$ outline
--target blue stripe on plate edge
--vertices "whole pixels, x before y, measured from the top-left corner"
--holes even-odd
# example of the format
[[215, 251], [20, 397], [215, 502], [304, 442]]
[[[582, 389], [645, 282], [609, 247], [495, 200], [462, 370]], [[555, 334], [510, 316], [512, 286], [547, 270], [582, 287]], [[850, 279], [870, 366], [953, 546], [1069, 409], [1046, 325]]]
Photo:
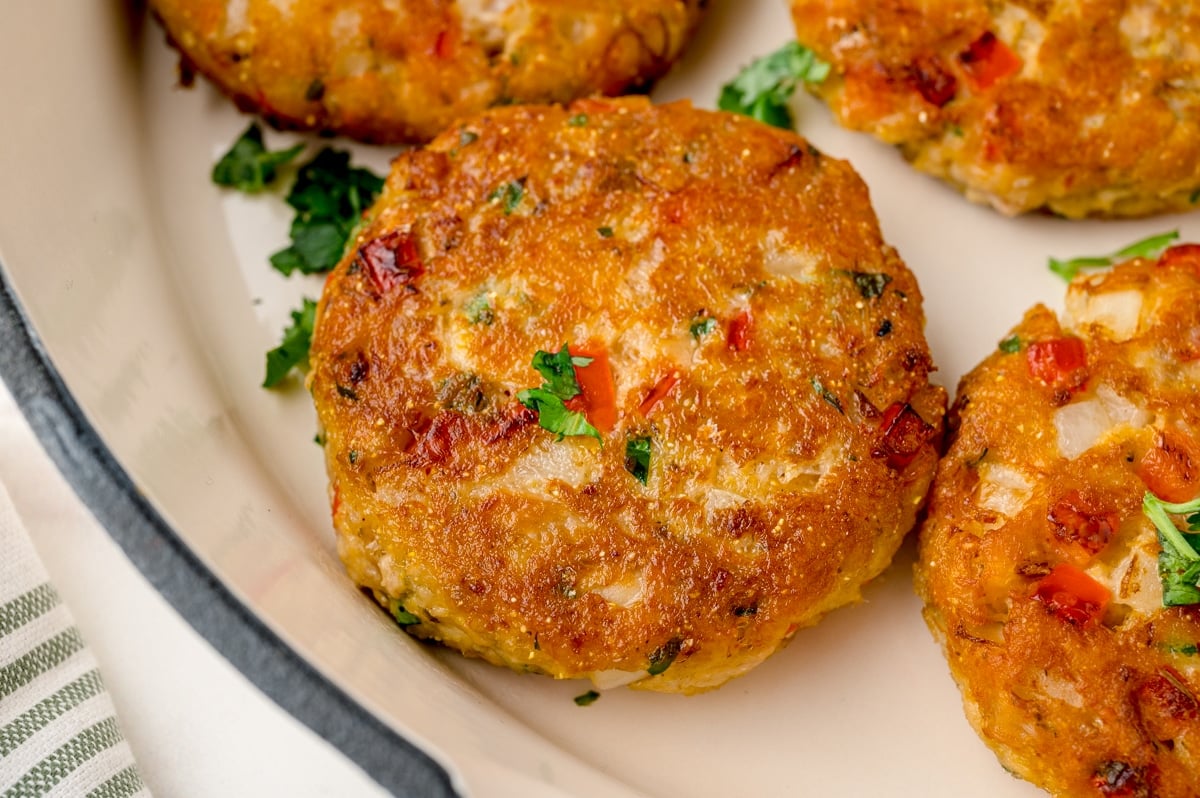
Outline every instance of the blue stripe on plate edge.
[[0, 262], [0, 375], [48, 454], [74, 490], [144, 576], [178, 613], [261, 691], [320, 736], [334, 745], [383, 787], [398, 796], [457, 796], [449, 776], [439, 765], [352, 700], [294, 652], [248, 610], [203, 565], [137, 489], [89, 423], [53, 365], [34, 328], [23, 311]]

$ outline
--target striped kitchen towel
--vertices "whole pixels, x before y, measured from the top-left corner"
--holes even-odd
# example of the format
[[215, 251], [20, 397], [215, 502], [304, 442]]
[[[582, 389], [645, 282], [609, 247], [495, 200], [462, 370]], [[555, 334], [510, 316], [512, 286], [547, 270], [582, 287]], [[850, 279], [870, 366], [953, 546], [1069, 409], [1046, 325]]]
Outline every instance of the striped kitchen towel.
[[0, 484], [0, 795], [4, 798], [31, 798], [45, 796], [108, 798], [150, 795], [136, 770], [133, 755], [118, 726], [112, 702], [103, 685], [96, 662], [81, 637], [68, 610], [56, 592], [4, 488]]

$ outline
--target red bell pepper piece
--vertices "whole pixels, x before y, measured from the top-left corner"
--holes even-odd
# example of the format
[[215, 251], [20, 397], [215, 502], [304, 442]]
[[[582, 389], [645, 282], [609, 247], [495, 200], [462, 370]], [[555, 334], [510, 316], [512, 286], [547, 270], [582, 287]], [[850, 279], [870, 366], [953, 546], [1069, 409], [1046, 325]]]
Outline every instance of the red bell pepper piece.
[[603, 434], [611, 431], [615, 425], [617, 416], [615, 384], [607, 352], [603, 347], [589, 348], [570, 346], [569, 351], [572, 356], [591, 358], [591, 362], [586, 366], [575, 366], [574, 371], [581, 392], [578, 398], [588, 422]]
[[681, 380], [681, 373], [677, 370], [673, 370], [659, 380], [639, 406], [639, 411], [642, 416], [647, 417], [661, 400], [667, 397]]
[[1103, 615], [1112, 597], [1111, 591], [1077, 567], [1065, 562], [1054, 567], [1051, 572], [1039, 581], [1035, 589], [1034, 598], [1046, 605], [1047, 609], [1057, 617], [1073, 625], [1083, 627], [1097, 622]]
[[1086, 347], [1082, 339], [1071, 337], [1031, 342], [1026, 349], [1027, 364], [1031, 375], [1047, 385], [1056, 388], [1074, 391], [1082, 388], [1087, 380], [1087, 358]]
[[1018, 72], [1022, 64], [1021, 59], [1002, 41], [991, 32], [987, 31], [969, 45], [968, 49], [959, 55], [959, 61], [970, 85], [977, 91], [984, 91], [1003, 79]]

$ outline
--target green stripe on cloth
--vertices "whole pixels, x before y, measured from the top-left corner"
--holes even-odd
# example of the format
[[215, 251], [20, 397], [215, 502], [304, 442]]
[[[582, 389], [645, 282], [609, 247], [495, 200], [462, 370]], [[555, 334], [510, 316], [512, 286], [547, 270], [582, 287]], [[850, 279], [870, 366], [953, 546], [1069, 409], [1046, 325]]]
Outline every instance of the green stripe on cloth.
[[131, 765], [88, 794], [86, 798], [127, 798], [134, 795], [145, 787], [135, 766]]
[[75, 654], [83, 650], [85, 645], [78, 631], [72, 627], [39, 645], [10, 664], [0, 669], [0, 699], [4, 699], [41, 675], [61, 664]]
[[49, 583], [45, 583], [12, 600], [0, 607], [0, 636], [5, 636], [29, 622], [39, 617], [60, 604], [61, 600], [54, 588]]
[[91, 670], [33, 707], [9, 723], [0, 727], [0, 758], [7, 756], [34, 734], [70, 710], [104, 691], [98, 670]]
[[120, 743], [123, 739], [114, 717], [110, 717], [85, 730], [48, 756], [31, 769], [4, 794], [4, 798], [40, 798], [72, 772], [100, 753]]

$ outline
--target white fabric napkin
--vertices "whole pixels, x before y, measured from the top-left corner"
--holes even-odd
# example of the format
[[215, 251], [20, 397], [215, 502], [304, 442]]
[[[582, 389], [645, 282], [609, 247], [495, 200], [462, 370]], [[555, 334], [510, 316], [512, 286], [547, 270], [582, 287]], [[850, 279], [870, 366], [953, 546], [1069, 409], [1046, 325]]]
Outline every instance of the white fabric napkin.
[[121, 733], [111, 699], [105, 689], [95, 659], [84, 642], [67, 607], [62, 602], [37, 555], [4, 487], [0, 484], [0, 789], [4, 798], [31, 798], [43, 796], [86, 796], [90, 798], [119, 798], [150, 795], [137, 770], [131, 749]]

